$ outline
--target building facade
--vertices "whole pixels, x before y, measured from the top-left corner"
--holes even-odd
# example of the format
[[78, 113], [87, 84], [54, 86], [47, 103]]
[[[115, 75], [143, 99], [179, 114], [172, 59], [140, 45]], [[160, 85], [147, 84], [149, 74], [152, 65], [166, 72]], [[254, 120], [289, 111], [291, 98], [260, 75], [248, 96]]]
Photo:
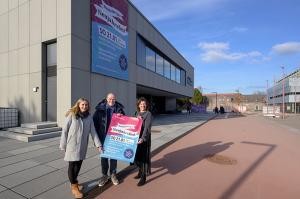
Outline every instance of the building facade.
[[[118, 100], [125, 106], [125, 110], [128, 115], [134, 114], [135, 109], [136, 97], [145, 96], [155, 104], [157, 112], [162, 112], [176, 109], [176, 98], [193, 96], [194, 68], [141, 13], [137, 10], [133, 4], [126, 0], [93, 0], [89, 1], [59, 0], [0, 0], [0, 7], [0, 107], [17, 107], [21, 116], [21, 122], [57, 121], [60, 126], [64, 120], [64, 114], [79, 97], [84, 97], [90, 100], [93, 112], [94, 106], [110, 92], [115, 93]], [[113, 72], [115, 66], [120, 66], [121, 70], [117, 73]], [[123, 53], [119, 56], [115, 56], [119, 51]]]
[[244, 112], [249, 111], [249, 112], [258, 111], [262, 111], [263, 107], [265, 104], [265, 95], [258, 94], [248, 95], [243, 95], [240, 93], [216, 93], [212, 94], [204, 94], [208, 99], [208, 110], [212, 110], [216, 107], [220, 108], [220, 106], [223, 106], [226, 112], [236, 111], [240, 112]]
[[285, 76], [281, 79], [279, 81], [275, 82], [273, 86], [267, 89], [267, 104], [270, 106], [280, 106], [281, 113], [283, 109], [284, 106], [284, 111], [288, 113], [300, 113], [300, 71], [299, 69]]

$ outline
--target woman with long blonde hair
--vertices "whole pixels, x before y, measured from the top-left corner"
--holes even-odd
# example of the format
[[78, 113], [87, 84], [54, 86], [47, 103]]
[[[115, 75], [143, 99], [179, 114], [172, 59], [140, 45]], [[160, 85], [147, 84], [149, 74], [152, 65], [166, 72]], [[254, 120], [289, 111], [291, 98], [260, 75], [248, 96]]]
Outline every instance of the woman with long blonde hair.
[[94, 123], [92, 117], [89, 112], [90, 108], [88, 99], [83, 98], [79, 98], [76, 102], [66, 113], [66, 122], [63, 128], [61, 136], [60, 145], [61, 150], [65, 151], [65, 155], [64, 160], [69, 162], [68, 173], [69, 180], [71, 184], [71, 191], [75, 198], [83, 198], [82, 186], [78, 185], [78, 181], [77, 179], [82, 163], [86, 156], [87, 149], [88, 147], [89, 135], [90, 133], [96, 146], [100, 152], [102, 147], [94, 127]]

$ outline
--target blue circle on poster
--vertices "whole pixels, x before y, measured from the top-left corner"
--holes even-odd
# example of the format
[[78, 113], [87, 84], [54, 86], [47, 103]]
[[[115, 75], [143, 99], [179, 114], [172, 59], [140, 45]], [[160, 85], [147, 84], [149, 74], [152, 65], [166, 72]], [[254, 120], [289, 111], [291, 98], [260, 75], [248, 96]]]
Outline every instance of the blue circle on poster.
[[134, 155], [134, 153], [132, 149], [126, 149], [124, 152], [124, 157], [128, 159], [131, 159]]
[[119, 64], [121, 69], [125, 71], [126, 69], [127, 71], [128, 64], [127, 63], [127, 59], [125, 55], [123, 54], [121, 54], [119, 58]]

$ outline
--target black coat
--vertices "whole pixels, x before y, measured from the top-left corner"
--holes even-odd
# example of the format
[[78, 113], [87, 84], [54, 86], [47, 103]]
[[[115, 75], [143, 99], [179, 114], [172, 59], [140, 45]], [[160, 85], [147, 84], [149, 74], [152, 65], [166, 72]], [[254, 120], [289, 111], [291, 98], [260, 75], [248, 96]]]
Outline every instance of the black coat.
[[[106, 107], [107, 103], [106, 99], [104, 99], [96, 106], [96, 110], [93, 116], [94, 125], [99, 138], [102, 145], [104, 144], [104, 142], [107, 132], [107, 111]], [[115, 102], [114, 109], [113, 113], [120, 113], [124, 115], [125, 115], [124, 108], [124, 107], [121, 103], [117, 102]]]

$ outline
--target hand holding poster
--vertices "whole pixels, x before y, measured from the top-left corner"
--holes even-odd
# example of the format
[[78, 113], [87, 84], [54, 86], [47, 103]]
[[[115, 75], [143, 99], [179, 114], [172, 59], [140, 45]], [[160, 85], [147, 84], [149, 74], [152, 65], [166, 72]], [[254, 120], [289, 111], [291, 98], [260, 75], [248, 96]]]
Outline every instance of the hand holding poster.
[[104, 151], [101, 155], [101, 157], [107, 157], [105, 158], [115, 159], [128, 162], [133, 162], [135, 155], [140, 132], [142, 124], [142, 119], [133, 117], [123, 116], [117, 116], [117, 114], [113, 114], [109, 128], [105, 139], [104, 146]]

